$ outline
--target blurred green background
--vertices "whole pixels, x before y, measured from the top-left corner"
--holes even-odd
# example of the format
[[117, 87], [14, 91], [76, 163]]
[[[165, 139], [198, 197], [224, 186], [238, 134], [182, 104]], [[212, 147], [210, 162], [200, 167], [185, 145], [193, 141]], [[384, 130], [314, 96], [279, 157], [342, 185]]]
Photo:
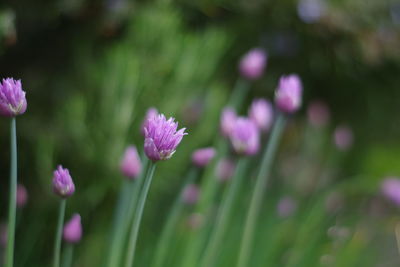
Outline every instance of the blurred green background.
[[[399, 220], [398, 211], [384, 203], [384, 217], [369, 211], [377, 199], [380, 206], [379, 181], [387, 175], [400, 175], [400, 112], [399, 72], [400, 68], [400, 3], [395, 1], [363, 0], [247, 0], [237, 1], [215, 0], [194, 1], [184, 0], [135, 1], [119, 0], [96, 1], [76, 0], [57, 0], [47, 1], [12, 0], [0, 2], [0, 76], [22, 79], [23, 87], [27, 93], [28, 111], [17, 119], [19, 144], [19, 181], [26, 185], [29, 195], [28, 205], [19, 214], [17, 233], [17, 266], [46, 266], [50, 262], [58, 201], [51, 191], [52, 170], [60, 163], [69, 168], [76, 185], [76, 194], [68, 202], [67, 219], [74, 212], [79, 212], [83, 217], [84, 238], [77, 251], [76, 266], [100, 266], [102, 251], [107, 250], [107, 242], [115, 200], [122, 179], [118, 165], [127, 144], [144, 145], [139, 129], [147, 108], [153, 106], [168, 116], [174, 116], [189, 132], [172, 159], [160, 165], [149, 197], [143, 223], [143, 237], [139, 242], [139, 256], [144, 267], [152, 252], [151, 248], [160, 230], [160, 220], [165, 218], [188, 168], [190, 154], [196, 148], [211, 145], [218, 127], [220, 112], [227, 100], [238, 77], [237, 65], [241, 56], [253, 47], [262, 47], [268, 51], [268, 65], [263, 78], [253, 83], [246, 104], [254, 97], [272, 98], [279, 76], [294, 72], [300, 75], [304, 84], [304, 107], [290, 126], [284, 142], [290, 154], [304, 155], [294, 168], [305, 169], [313, 164], [320, 164], [338, 177], [328, 190], [338, 190], [345, 195], [346, 206], [341, 223], [350, 225], [352, 236], [339, 254], [353, 260], [326, 266], [398, 266], [400, 262], [392, 225]], [[326, 143], [315, 151], [304, 151], [300, 145], [307, 136], [306, 105], [314, 99], [322, 99], [330, 106], [332, 117], [331, 124], [322, 135]], [[9, 121], [3, 117], [0, 121], [0, 219], [6, 221], [9, 161]], [[354, 132], [355, 142], [351, 151], [336, 154], [331, 143], [331, 133], [335, 126], [344, 123], [350, 125]], [[299, 240], [309, 239], [308, 233], [321, 224], [307, 220], [307, 213], [289, 222], [295, 230], [301, 228]], [[329, 242], [314, 249], [315, 262], [304, 266], [322, 266]], [[284, 255], [289, 245], [284, 243], [276, 255]], [[246, 114], [248, 104], [241, 108], [240, 113]], [[293, 247], [303, 247], [301, 242], [294, 242]], [[327, 227], [338, 218], [325, 222]], [[277, 158], [283, 160], [285, 152]]]

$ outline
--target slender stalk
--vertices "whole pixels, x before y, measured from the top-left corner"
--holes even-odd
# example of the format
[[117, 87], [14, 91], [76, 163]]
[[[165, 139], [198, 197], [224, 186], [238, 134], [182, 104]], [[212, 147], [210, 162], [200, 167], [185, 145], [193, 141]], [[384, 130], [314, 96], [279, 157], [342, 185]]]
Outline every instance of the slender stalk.
[[12, 267], [14, 260], [14, 252], [15, 234], [16, 212], [16, 201], [17, 179], [17, 151], [16, 128], [16, 119], [14, 116], [11, 120], [10, 130], [11, 152], [11, 158], [10, 181], [10, 189], [9, 202], [8, 219], [7, 232], [8, 238], [5, 256], [6, 260], [5, 267]]
[[215, 227], [211, 235], [210, 240], [206, 248], [201, 266], [205, 267], [209, 267], [214, 266], [217, 254], [227, 228], [232, 209], [242, 184], [245, 176], [244, 174], [249, 161], [249, 158], [241, 158], [238, 163], [235, 175], [232, 180], [227, 190], [224, 195], [220, 209], [215, 223]]
[[107, 262], [107, 266], [111, 267], [114, 266], [118, 266], [117, 260], [119, 252], [118, 251], [119, 236], [119, 232], [121, 232], [121, 224], [122, 224], [126, 214], [127, 204], [130, 195], [130, 191], [131, 187], [130, 181], [124, 179], [121, 186], [116, 206], [114, 213], [110, 242], [109, 255]]
[[108, 267], [120, 266], [121, 259], [123, 251], [123, 247], [126, 241], [126, 237], [128, 233], [130, 222], [132, 222], [133, 216], [139, 196], [140, 190], [142, 188], [143, 182], [147, 172], [148, 159], [145, 155], [142, 159], [142, 171], [138, 178], [133, 181], [128, 181], [123, 184], [125, 190], [123, 194], [127, 194], [124, 198], [121, 209], [121, 213], [117, 212], [118, 222], [114, 225], [116, 229], [113, 229], [112, 244], [109, 255], [107, 263]]
[[272, 164], [285, 124], [285, 117], [283, 114], [279, 113], [273, 127], [270, 138], [265, 150], [261, 163], [259, 172], [257, 177], [246, 220], [239, 254], [238, 267], [244, 267], [249, 266], [248, 263], [250, 255], [251, 245], [253, 240], [254, 232], [261, 206], [262, 201], [271, 171]]
[[126, 261], [125, 267], [129, 267], [133, 266], [134, 258], [136, 250], [136, 245], [141, 221], [145, 204], [151, 183], [154, 173], [156, 165], [154, 162], [150, 162], [149, 166], [149, 170], [145, 179], [142, 191], [138, 200], [137, 207], [136, 207], [134, 219], [132, 223], [130, 236], [128, 244], [128, 247]]
[[235, 110], [239, 108], [244, 100], [250, 87], [250, 83], [246, 80], [240, 77], [236, 82], [232, 93], [228, 103], [228, 105], [234, 108]]
[[73, 259], [74, 245], [72, 244], [67, 244], [64, 252], [63, 261], [62, 267], [71, 267]]
[[55, 240], [54, 247], [54, 254], [53, 267], [59, 267], [60, 265], [60, 254], [61, 250], [62, 234], [66, 205], [66, 199], [62, 199], [60, 203], [59, 214]]
[[182, 201], [182, 197], [184, 190], [187, 185], [192, 183], [196, 179], [197, 173], [197, 168], [192, 168], [187, 176], [186, 180], [180, 192], [177, 197], [169, 214], [168, 219], [162, 231], [161, 236], [158, 242], [155, 254], [154, 260], [153, 267], [161, 267], [166, 265], [165, 261], [167, 254], [174, 232], [174, 230], [184, 207], [184, 203]]

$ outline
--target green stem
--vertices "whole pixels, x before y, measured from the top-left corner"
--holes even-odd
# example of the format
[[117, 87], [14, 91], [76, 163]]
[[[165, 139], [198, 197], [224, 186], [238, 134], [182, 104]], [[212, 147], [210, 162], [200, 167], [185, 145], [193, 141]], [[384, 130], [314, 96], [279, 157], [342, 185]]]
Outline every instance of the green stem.
[[132, 223], [130, 237], [128, 244], [127, 257], [125, 267], [129, 267], [133, 266], [134, 258], [136, 250], [136, 246], [140, 225], [142, 217], [145, 204], [151, 183], [154, 173], [156, 165], [153, 161], [149, 165], [149, 170], [145, 179], [142, 191], [138, 200], [137, 206], [135, 211], [135, 215]]
[[138, 178], [133, 181], [129, 181], [129, 184], [125, 186], [127, 197], [124, 201], [126, 202], [120, 215], [118, 215], [119, 221], [116, 226], [115, 232], [113, 238], [113, 243], [108, 260], [107, 267], [121, 266], [120, 265], [123, 249], [122, 249], [125, 244], [127, 233], [128, 235], [129, 226], [132, 221], [139, 195], [141, 189], [147, 172], [148, 159], [145, 155], [142, 160], [143, 164], [141, 169], [143, 170]]
[[65, 250], [64, 254], [62, 267], [68, 267], [72, 266], [73, 256], [74, 249], [74, 245], [72, 244], [67, 244]]
[[197, 174], [197, 169], [193, 168], [189, 173], [180, 192], [177, 197], [169, 214], [168, 219], [162, 231], [161, 236], [158, 242], [155, 254], [154, 260], [153, 267], [160, 267], [166, 265], [165, 261], [167, 254], [168, 250], [171, 244], [171, 240], [173, 236], [174, 230], [178, 221], [184, 205], [182, 201], [182, 197], [185, 187], [190, 184], [193, 183], [196, 178]]
[[262, 202], [262, 201], [271, 171], [272, 164], [285, 124], [285, 117], [283, 114], [279, 113], [273, 127], [269, 141], [267, 145], [261, 162], [261, 166], [257, 177], [246, 220], [239, 255], [238, 267], [244, 267], [249, 266], [248, 263], [250, 255], [251, 245], [253, 238], [255, 228]]
[[244, 179], [247, 176], [244, 173], [248, 164], [249, 160], [248, 158], [243, 158], [239, 160], [235, 175], [232, 180], [225, 194], [216, 220], [215, 227], [213, 231], [209, 242], [206, 248], [203, 259], [204, 259], [201, 266], [206, 267], [210, 267], [215, 265], [215, 262], [218, 251], [228, 226], [229, 219], [232, 212], [233, 204], [234, 204]]
[[109, 255], [107, 262], [107, 266], [111, 267], [114, 266], [119, 266], [116, 262], [118, 257], [118, 242], [119, 232], [121, 232], [121, 225], [125, 217], [128, 199], [130, 195], [130, 191], [131, 187], [130, 181], [124, 179], [121, 185], [117, 203], [116, 208], [114, 212], [114, 217], [112, 227], [110, 242]]
[[229, 100], [228, 105], [235, 109], [236, 110], [240, 107], [244, 100], [250, 87], [250, 83], [246, 80], [242, 78], [238, 78], [238, 79], [235, 84], [233, 91]]
[[60, 203], [59, 214], [55, 240], [54, 247], [54, 256], [53, 267], [59, 267], [60, 265], [60, 254], [61, 250], [62, 234], [64, 220], [66, 205], [66, 199], [62, 199]]
[[14, 116], [11, 120], [10, 136], [11, 144], [11, 158], [10, 181], [9, 209], [8, 218], [7, 232], [8, 238], [5, 257], [6, 257], [6, 262], [5, 267], [13, 267], [14, 255], [15, 232], [16, 212], [16, 201], [17, 179], [17, 151], [16, 128], [16, 119]]

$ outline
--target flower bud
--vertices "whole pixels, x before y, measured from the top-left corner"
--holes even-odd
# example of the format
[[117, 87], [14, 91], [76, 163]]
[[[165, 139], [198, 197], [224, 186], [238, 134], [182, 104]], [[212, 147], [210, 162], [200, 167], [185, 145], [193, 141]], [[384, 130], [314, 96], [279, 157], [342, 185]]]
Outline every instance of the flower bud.
[[254, 99], [252, 103], [248, 113], [249, 114], [249, 118], [258, 126], [260, 130], [265, 131], [269, 130], [271, 126], [273, 119], [273, 110], [272, 106], [269, 101], [268, 101], [264, 99]]
[[292, 113], [296, 111], [300, 108], [302, 101], [302, 84], [300, 79], [298, 75], [292, 74], [293, 75], [283, 76], [280, 79], [278, 87], [275, 94], [275, 103], [279, 110], [286, 113]]
[[192, 155], [192, 163], [198, 167], [205, 167], [214, 157], [216, 153], [215, 149], [211, 147], [207, 147], [209, 148], [204, 148], [195, 150]]
[[224, 108], [221, 114], [220, 125], [221, 133], [224, 137], [228, 137], [232, 131], [233, 128], [236, 120], [237, 118], [236, 112], [231, 108], [229, 107], [225, 107], [227, 108]]
[[121, 171], [127, 178], [132, 179], [137, 178], [141, 171], [142, 166], [141, 163], [137, 150], [135, 146], [129, 146], [125, 151], [120, 167]]
[[2, 79], [2, 81], [0, 84], [0, 115], [8, 117], [14, 117], [18, 115], [22, 114], [26, 111], [27, 105], [25, 94], [26, 94], [22, 89], [22, 85], [20, 80], [15, 80], [12, 78]]
[[78, 214], [74, 214], [70, 220], [65, 224], [63, 231], [63, 237], [66, 242], [74, 244], [77, 243], [81, 240], [82, 234], [81, 216]]
[[71, 177], [69, 173], [68, 169], [64, 169], [60, 164], [57, 169], [57, 170], [54, 171], [53, 180], [53, 191], [58, 195], [63, 198], [67, 198], [73, 194], [75, 190], [75, 186]]
[[239, 117], [236, 121], [232, 132], [229, 137], [233, 147], [237, 154], [242, 155], [253, 155], [257, 153], [259, 149], [260, 145], [260, 138], [259, 131], [257, 127], [253, 121], [247, 118], [243, 117]]
[[267, 62], [267, 56], [264, 50], [263, 50], [259, 48], [256, 48], [251, 50], [246, 54], [244, 55], [240, 62], [239, 68], [241, 75], [247, 79], [251, 80], [255, 80], [261, 77], [262, 75]]

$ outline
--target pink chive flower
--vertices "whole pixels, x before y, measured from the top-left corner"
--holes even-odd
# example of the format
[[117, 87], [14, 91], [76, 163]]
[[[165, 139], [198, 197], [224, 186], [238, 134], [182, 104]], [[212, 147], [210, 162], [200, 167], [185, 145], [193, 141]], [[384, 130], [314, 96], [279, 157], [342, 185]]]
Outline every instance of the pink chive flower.
[[347, 126], [341, 125], [336, 128], [334, 132], [334, 142], [336, 146], [339, 150], [345, 151], [351, 148], [351, 147], [353, 143], [353, 133], [351, 129]]
[[205, 167], [214, 157], [216, 153], [215, 149], [211, 147], [207, 147], [207, 148], [198, 149], [193, 152], [192, 155], [192, 163], [198, 167]]
[[184, 203], [190, 205], [196, 204], [197, 201], [199, 196], [199, 191], [200, 191], [198, 186], [194, 184], [190, 184], [185, 187], [183, 192], [182, 197]]
[[294, 199], [288, 196], [281, 198], [278, 203], [277, 208], [278, 215], [282, 218], [286, 218], [290, 216], [295, 212], [297, 208], [297, 204]]
[[144, 128], [146, 127], [146, 123], [151, 119], [158, 116], [159, 114], [157, 109], [153, 107], [150, 107], [147, 111], [144, 119], [141, 126], [141, 132], [143, 136], [145, 135]]
[[311, 125], [315, 127], [322, 127], [328, 124], [330, 119], [330, 113], [329, 108], [324, 102], [317, 100], [312, 102], [311, 102], [308, 107], [307, 112], [308, 120]]
[[251, 120], [247, 118], [243, 117], [239, 117], [236, 121], [232, 132], [229, 137], [232, 145], [237, 154], [244, 155], [253, 155], [257, 153], [259, 149], [260, 145], [260, 138], [259, 131], [255, 123]]
[[181, 141], [184, 135], [187, 135], [184, 128], [177, 131], [178, 123], [174, 121], [174, 118], [170, 118], [167, 120], [163, 114], [157, 116], [149, 119], [145, 124], [144, 130], [145, 134], [144, 150], [148, 158], [153, 161], [166, 160], [170, 158], [175, 152], [177, 147]]
[[398, 206], [400, 206], [400, 179], [397, 177], [388, 177], [383, 180], [383, 181], [381, 185], [381, 189], [384, 196]]
[[17, 207], [21, 208], [25, 206], [27, 202], [28, 198], [28, 194], [26, 189], [24, 185], [20, 184], [18, 184], [17, 189], [17, 196], [16, 201]]
[[259, 48], [256, 48], [251, 50], [243, 56], [240, 62], [239, 67], [240, 74], [247, 79], [251, 80], [255, 80], [261, 77], [263, 73], [265, 67], [267, 63], [267, 55], [264, 50], [263, 50]]
[[63, 198], [67, 198], [73, 194], [75, 190], [75, 186], [71, 177], [68, 169], [64, 169], [60, 164], [57, 169], [54, 171], [53, 180], [53, 191], [58, 195]]
[[125, 151], [123, 158], [120, 165], [121, 172], [122, 172], [125, 177], [132, 179], [137, 178], [141, 171], [142, 166], [141, 163], [137, 150], [135, 146], [129, 146]]
[[300, 108], [302, 101], [302, 84], [300, 79], [298, 75], [292, 74], [293, 75], [283, 76], [280, 79], [278, 87], [275, 94], [275, 102], [278, 108], [283, 112], [288, 113], [292, 113], [296, 111]]
[[82, 235], [82, 233], [81, 216], [78, 214], [74, 214], [70, 220], [65, 224], [63, 231], [63, 237], [66, 242], [74, 244], [78, 243], [81, 239]]
[[234, 126], [235, 122], [237, 118], [236, 112], [231, 108], [229, 107], [225, 107], [227, 108], [224, 108], [221, 114], [220, 125], [221, 133], [224, 137], [228, 137], [231, 133]]
[[260, 130], [265, 131], [269, 130], [271, 126], [273, 119], [273, 110], [272, 106], [270, 102], [264, 99], [255, 99], [252, 103], [250, 108], [248, 112], [249, 118], [258, 126]]
[[26, 94], [22, 89], [22, 85], [20, 80], [15, 80], [12, 78], [7, 78], [2, 80], [0, 84], [0, 115], [8, 117], [14, 117], [18, 115], [22, 114], [26, 111], [27, 105], [25, 94]]
[[233, 175], [235, 170], [235, 165], [233, 161], [229, 159], [224, 158], [219, 161], [216, 168], [216, 175], [218, 179], [222, 182], [229, 180]]

